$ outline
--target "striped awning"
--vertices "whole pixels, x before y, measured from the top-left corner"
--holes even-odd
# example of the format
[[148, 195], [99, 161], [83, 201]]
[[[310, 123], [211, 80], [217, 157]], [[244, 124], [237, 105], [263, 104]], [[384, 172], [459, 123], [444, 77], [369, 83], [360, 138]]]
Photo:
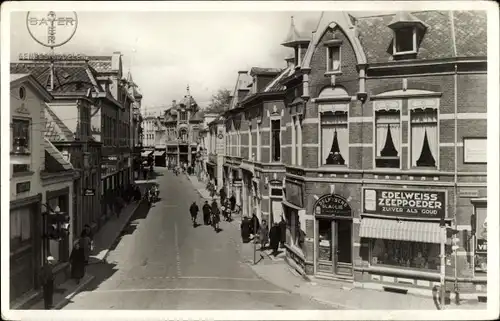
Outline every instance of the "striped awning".
[[413, 221], [402, 221], [386, 219], [370, 218], [364, 217], [361, 221], [360, 231], [359, 236], [366, 238], [383, 239], [432, 243], [440, 243], [440, 227], [438, 222], [434, 223]]

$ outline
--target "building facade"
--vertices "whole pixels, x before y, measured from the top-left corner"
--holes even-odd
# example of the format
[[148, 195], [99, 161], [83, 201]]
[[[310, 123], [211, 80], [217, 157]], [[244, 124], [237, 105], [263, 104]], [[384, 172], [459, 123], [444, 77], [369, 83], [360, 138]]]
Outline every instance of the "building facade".
[[175, 99], [172, 103], [172, 107], [166, 110], [161, 125], [165, 129], [166, 161], [166, 166], [180, 166], [184, 164], [195, 167], [196, 155], [200, 138], [199, 134], [201, 130], [203, 120], [201, 110], [191, 94], [188, 86], [186, 94], [178, 104]]
[[[55, 258], [55, 284], [65, 282], [71, 245], [75, 235], [70, 228], [69, 235], [59, 240], [50, 240], [45, 236], [46, 226], [46, 215], [58, 210], [67, 214], [71, 222], [75, 219], [78, 194], [74, 194], [73, 185], [79, 174], [57, 149], [44, 136], [46, 128], [45, 105], [53, 100], [52, 95], [30, 74], [11, 74], [11, 140], [13, 144], [11, 150], [10, 185], [10, 301], [13, 308], [21, 308], [27, 303], [39, 297], [41, 269], [46, 256], [51, 255]], [[16, 161], [23, 147], [30, 152], [23, 163]]]
[[[358, 18], [342, 13], [324, 13], [312, 33], [306, 36], [298, 32], [293, 23], [283, 45], [294, 50], [292, 57], [287, 59], [288, 66], [269, 82], [264, 77], [262, 90], [246, 91], [242, 88], [232, 96], [238, 99], [225, 114], [225, 142], [224, 185], [241, 200], [243, 215], [255, 213], [262, 219], [276, 222], [276, 213], [283, 213], [287, 224], [287, 261], [302, 273], [351, 282], [357, 286], [381, 289], [402, 288], [409, 292], [427, 294], [439, 282], [441, 225], [448, 226], [445, 253], [447, 289], [459, 288], [463, 295], [486, 292], [486, 116], [486, 17], [483, 12], [427, 11]], [[253, 72], [251, 87], [259, 87], [259, 72]], [[216, 134], [217, 127], [213, 124], [210, 133]]]

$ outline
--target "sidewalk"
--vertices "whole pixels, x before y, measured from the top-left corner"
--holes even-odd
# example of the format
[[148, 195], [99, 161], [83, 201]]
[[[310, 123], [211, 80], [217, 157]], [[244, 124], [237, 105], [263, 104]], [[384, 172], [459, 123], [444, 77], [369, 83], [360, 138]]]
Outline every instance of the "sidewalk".
[[[89, 264], [96, 264], [105, 261], [110, 249], [140, 204], [140, 202], [132, 202], [123, 209], [119, 217], [115, 217], [108, 220], [94, 236], [94, 249], [91, 253], [89, 259]], [[95, 277], [87, 272], [78, 285], [74, 280], [70, 278], [60, 285], [54, 290], [53, 304], [53, 309], [59, 309], [64, 306], [93, 280]], [[28, 308], [30, 309], [44, 309], [43, 295], [42, 298]], [[139, 185], [143, 190], [144, 185], [145, 184]]]
[[[351, 284], [339, 281], [327, 280], [312, 278], [311, 282], [306, 281], [299, 274], [284, 261], [279, 262], [269, 262], [269, 260], [264, 260], [256, 265], [250, 265], [255, 272], [263, 279], [287, 291], [304, 296], [317, 301], [331, 305], [339, 309], [358, 310], [437, 310], [432, 298], [392, 293], [367, 289], [353, 288]], [[469, 303], [464, 303], [459, 306], [452, 304], [446, 306], [445, 310], [477, 310], [486, 309], [486, 303]]]
[[[206, 188], [206, 184], [202, 182], [198, 181], [197, 177], [194, 175], [190, 175], [184, 174], [189, 179], [200, 196], [206, 200], [210, 201], [213, 199], [210, 195], [210, 193]], [[215, 195], [214, 199], [219, 199], [218, 195]]]

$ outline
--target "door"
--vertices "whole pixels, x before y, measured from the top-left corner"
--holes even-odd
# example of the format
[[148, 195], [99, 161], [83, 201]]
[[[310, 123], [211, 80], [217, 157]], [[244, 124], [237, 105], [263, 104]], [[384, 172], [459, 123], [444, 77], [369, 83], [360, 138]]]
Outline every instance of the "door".
[[317, 236], [318, 234], [317, 243], [318, 254], [317, 257], [317, 272], [322, 273], [334, 274], [333, 255], [333, 242], [332, 236], [334, 235], [333, 231], [335, 226], [331, 219], [316, 219], [317, 227]]
[[335, 274], [341, 275], [352, 276], [352, 220], [343, 220], [341, 219], [334, 222], [336, 233], [334, 248], [335, 252]]

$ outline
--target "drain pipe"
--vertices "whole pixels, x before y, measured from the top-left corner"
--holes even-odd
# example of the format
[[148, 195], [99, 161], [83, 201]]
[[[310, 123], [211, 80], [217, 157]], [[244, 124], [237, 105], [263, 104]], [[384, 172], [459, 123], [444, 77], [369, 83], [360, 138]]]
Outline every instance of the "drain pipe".
[[[454, 69], [454, 125], [455, 143], [454, 145], [455, 153], [454, 180], [454, 204], [455, 210], [454, 221], [455, 229], [457, 225], [458, 194], [457, 196], [458, 190], [458, 145], [458, 122], [457, 91], [457, 80], [458, 76], [457, 71], [457, 65], [455, 62]], [[457, 249], [455, 249], [454, 254], [454, 266], [455, 264], [454, 273], [454, 283], [455, 301], [456, 305], [460, 305], [460, 299], [458, 285]], [[454, 234], [453, 238], [457, 237]]]

